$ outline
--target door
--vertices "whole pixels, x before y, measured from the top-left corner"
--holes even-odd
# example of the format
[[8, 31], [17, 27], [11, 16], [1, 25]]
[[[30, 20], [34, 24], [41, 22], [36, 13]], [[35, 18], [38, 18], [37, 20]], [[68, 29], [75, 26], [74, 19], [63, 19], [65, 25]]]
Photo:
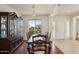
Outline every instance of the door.
[[62, 21], [56, 21], [55, 26], [55, 33], [56, 39], [64, 39], [66, 34], [66, 23]]

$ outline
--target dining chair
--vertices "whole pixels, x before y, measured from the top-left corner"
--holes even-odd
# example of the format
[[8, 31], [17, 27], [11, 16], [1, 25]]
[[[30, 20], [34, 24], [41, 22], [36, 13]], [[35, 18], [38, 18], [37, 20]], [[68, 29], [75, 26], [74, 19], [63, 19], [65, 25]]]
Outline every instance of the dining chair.
[[[33, 42], [32, 47], [33, 53], [34, 55], [37, 51], [37, 53], [42, 52], [44, 53], [42, 54], [46, 54], [50, 52], [49, 51], [48, 48], [47, 48], [49, 44], [47, 44], [47, 40], [46, 36], [40, 34], [32, 37]], [[43, 39], [38, 38], [41, 37]]]

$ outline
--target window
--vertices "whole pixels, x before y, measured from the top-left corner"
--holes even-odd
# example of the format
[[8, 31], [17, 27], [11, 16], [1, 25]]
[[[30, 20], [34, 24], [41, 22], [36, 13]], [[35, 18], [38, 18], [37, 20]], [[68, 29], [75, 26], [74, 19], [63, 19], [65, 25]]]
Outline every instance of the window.
[[32, 19], [28, 21], [29, 27], [29, 32], [33, 34], [37, 33], [41, 33], [41, 25], [42, 21], [39, 19]]

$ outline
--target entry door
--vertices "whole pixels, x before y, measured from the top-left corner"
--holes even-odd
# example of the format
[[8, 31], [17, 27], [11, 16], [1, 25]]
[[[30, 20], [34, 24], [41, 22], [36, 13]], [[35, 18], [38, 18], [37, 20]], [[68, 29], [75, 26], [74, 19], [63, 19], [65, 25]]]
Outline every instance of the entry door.
[[64, 39], [65, 38], [66, 30], [66, 23], [62, 21], [57, 21], [55, 24], [55, 35], [56, 39]]

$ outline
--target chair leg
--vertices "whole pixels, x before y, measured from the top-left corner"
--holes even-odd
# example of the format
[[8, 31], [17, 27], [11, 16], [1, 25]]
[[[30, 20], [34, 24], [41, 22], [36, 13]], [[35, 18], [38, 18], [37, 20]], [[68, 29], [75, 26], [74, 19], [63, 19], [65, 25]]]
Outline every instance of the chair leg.
[[49, 55], [51, 52], [51, 45], [49, 48]]
[[31, 48], [27, 48], [29, 54], [31, 54], [30, 49]]

